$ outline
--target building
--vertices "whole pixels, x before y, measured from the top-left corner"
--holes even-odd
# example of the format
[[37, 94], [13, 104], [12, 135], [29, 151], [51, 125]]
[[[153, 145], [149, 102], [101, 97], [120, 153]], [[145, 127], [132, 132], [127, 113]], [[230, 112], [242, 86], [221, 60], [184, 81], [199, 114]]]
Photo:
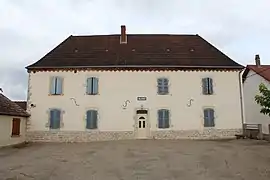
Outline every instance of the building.
[[27, 112], [14, 102], [13, 102], [6, 97], [2, 94], [0, 92], [0, 147], [18, 144], [23, 143], [26, 139], [26, 128], [27, 118], [30, 116]]
[[28, 111], [31, 115], [29, 122], [28, 139], [34, 141], [87, 141], [125, 139], [146, 139], [151, 138], [160, 139], [199, 138], [222, 138], [231, 137], [240, 132], [242, 127], [241, 75], [242, 67], [198, 35], [146, 35], [126, 34], [126, 27], [121, 25], [121, 35], [71, 36], [69, 37], [38, 61], [26, 67], [29, 74]]
[[261, 106], [255, 102], [255, 96], [260, 94], [259, 90], [259, 86], [262, 82], [263, 83], [269, 88], [270, 88], [270, 65], [261, 65], [260, 59], [259, 55], [256, 55], [255, 61], [255, 65], [247, 65], [243, 74], [243, 88], [244, 96], [245, 118], [245, 122], [249, 124], [262, 124], [262, 128], [263, 134], [269, 134], [268, 124], [269, 125], [270, 124], [270, 120], [269, 116], [268, 116], [261, 113], [260, 114]]

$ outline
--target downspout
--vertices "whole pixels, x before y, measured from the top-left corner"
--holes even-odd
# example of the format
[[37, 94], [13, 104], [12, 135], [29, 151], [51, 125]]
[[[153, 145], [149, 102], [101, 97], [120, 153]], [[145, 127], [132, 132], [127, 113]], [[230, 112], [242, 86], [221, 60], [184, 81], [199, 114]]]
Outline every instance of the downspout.
[[245, 119], [244, 113], [244, 109], [243, 105], [244, 107], [243, 103], [244, 105], [243, 100], [243, 88], [242, 77], [241, 72], [242, 74], [243, 70], [240, 70], [238, 75], [239, 77], [239, 87], [240, 93], [239, 91], [240, 95], [240, 103], [241, 117], [242, 125], [242, 129], [243, 131]]

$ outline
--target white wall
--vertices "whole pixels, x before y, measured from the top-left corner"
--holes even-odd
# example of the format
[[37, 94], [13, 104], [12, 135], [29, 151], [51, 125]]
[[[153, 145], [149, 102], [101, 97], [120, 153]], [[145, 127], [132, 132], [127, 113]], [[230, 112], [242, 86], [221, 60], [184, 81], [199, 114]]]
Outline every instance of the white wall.
[[[157, 122], [157, 110], [160, 108], [168, 108], [171, 112], [171, 129], [176, 130], [203, 130], [203, 107], [214, 107], [216, 114], [216, 128], [226, 129], [242, 127], [241, 117], [239, 83], [238, 72], [219, 72], [215, 71], [197, 72], [193, 71], [163, 72], [97, 72], [88, 72], [78, 71], [77, 73], [69, 72], [38, 72], [30, 74], [29, 85], [29, 100], [28, 105], [32, 103], [37, 106], [27, 110], [31, 113], [30, 122], [30, 131], [39, 130], [49, 130], [44, 126], [48, 121], [48, 115], [47, 110], [54, 107], [63, 109], [65, 112], [63, 116], [64, 124], [63, 131], [67, 130], [78, 131], [85, 130], [85, 113], [87, 109], [92, 108], [98, 109], [99, 113], [99, 130], [106, 131], [133, 131], [135, 109], [143, 106], [149, 110], [150, 116], [151, 130], [156, 130]], [[64, 76], [64, 96], [49, 96], [49, 82], [50, 76]], [[97, 76], [99, 79], [99, 95], [93, 96], [85, 95], [86, 78], [90, 76]], [[170, 84], [170, 95], [157, 95], [157, 77], [165, 77], [169, 78]], [[208, 76], [213, 78], [214, 84], [214, 95], [208, 96], [202, 94], [201, 79]], [[136, 96], [145, 96], [148, 98], [146, 102], [136, 102]], [[131, 101], [126, 110], [122, 109], [122, 106], [127, 99]], [[194, 100], [191, 107], [186, 107], [192, 97]], [[76, 106], [70, 98], [75, 98], [79, 106]]]
[[270, 117], [261, 113], [260, 114], [261, 106], [256, 103], [255, 100], [255, 96], [258, 94], [260, 94], [259, 90], [259, 86], [262, 82], [263, 83], [269, 88], [270, 88], [270, 86], [269, 82], [259, 75], [252, 75], [256, 73], [254, 71], [250, 71], [247, 76], [250, 76], [245, 81], [243, 86], [244, 94], [245, 115], [246, 123], [262, 124], [263, 126], [263, 133], [268, 134], [269, 132], [268, 128], [268, 124], [270, 124]]
[[[16, 144], [21, 143], [25, 141], [26, 123], [26, 118], [22, 117], [9, 116], [1, 115], [0, 115], [0, 147], [3, 146], [13, 145]], [[20, 130], [21, 135], [18, 137], [11, 137], [12, 133], [12, 127], [13, 121], [12, 123], [13, 118], [19, 118], [21, 119]]]

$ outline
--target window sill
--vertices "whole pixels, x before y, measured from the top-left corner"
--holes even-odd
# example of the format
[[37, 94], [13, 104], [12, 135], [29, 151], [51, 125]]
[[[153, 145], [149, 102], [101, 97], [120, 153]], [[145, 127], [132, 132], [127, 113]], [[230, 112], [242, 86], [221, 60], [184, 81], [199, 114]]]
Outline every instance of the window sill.
[[65, 94], [48, 94], [48, 96], [63, 96]]
[[101, 94], [86, 94], [84, 95], [91, 96], [97, 96]]
[[85, 131], [90, 132], [96, 132], [100, 130], [98, 129], [85, 129]]
[[172, 130], [172, 128], [171, 127], [167, 128], [158, 128], [157, 126], [157, 130], [160, 131], [165, 131]]
[[11, 135], [12, 138], [17, 138], [21, 137], [21, 135]]

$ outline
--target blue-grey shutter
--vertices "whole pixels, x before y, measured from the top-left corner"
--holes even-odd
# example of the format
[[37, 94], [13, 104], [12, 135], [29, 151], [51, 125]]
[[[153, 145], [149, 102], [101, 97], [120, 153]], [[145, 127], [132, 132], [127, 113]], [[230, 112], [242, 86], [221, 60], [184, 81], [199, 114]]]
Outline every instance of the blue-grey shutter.
[[92, 129], [97, 129], [97, 111], [93, 111], [92, 114], [92, 120], [93, 118], [92, 123]]
[[168, 87], [169, 83], [168, 79], [164, 78], [163, 81], [163, 92], [164, 94], [168, 94], [169, 90], [169, 85]]
[[50, 94], [55, 94], [56, 92], [56, 77], [52, 77], [50, 80]]
[[60, 127], [60, 121], [61, 115], [61, 111], [59, 110], [53, 109], [55, 110], [51, 110], [50, 113], [50, 128], [53, 129], [59, 129]]
[[164, 116], [164, 128], [169, 128], [169, 110], [163, 110]]
[[208, 94], [208, 82], [207, 78], [203, 78], [202, 81], [202, 92], [204, 95]]
[[57, 77], [56, 80], [56, 94], [60, 95], [61, 93], [62, 95], [63, 83], [63, 78], [61, 77]]
[[94, 77], [93, 80], [93, 94], [98, 94], [98, 78]]
[[158, 87], [158, 94], [161, 94], [162, 92], [163, 87], [162, 89], [163, 82], [163, 79], [159, 78], [157, 81]]
[[204, 109], [204, 127], [209, 127], [210, 125], [210, 120], [209, 113], [209, 109]]
[[208, 84], [209, 94], [213, 94], [213, 82], [212, 78], [208, 78]]
[[97, 111], [95, 110], [91, 110], [87, 111], [86, 126], [87, 129], [96, 129], [97, 127]]
[[213, 109], [209, 109], [209, 117], [210, 123], [210, 127], [214, 127], [215, 126], [215, 122], [214, 111]]
[[86, 91], [87, 94], [91, 94], [92, 92], [92, 78], [87, 78], [87, 82]]
[[88, 110], [90, 111], [87, 111], [86, 125], [86, 127], [87, 129], [91, 129], [91, 119], [92, 111]]
[[168, 88], [170, 87], [168, 86], [169, 82], [168, 79], [164, 78], [160, 78], [157, 80], [158, 86], [158, 94], [168, 94], [169, 90]]
[[215, 125], [215, 123], [214, 110], [209, 108], [208, 109], [204, 109], [204, 126], [207, 127], [214, 127]]
[[163, 111], [162, 110], [158, 110], [158, 128], [163, 128]]

